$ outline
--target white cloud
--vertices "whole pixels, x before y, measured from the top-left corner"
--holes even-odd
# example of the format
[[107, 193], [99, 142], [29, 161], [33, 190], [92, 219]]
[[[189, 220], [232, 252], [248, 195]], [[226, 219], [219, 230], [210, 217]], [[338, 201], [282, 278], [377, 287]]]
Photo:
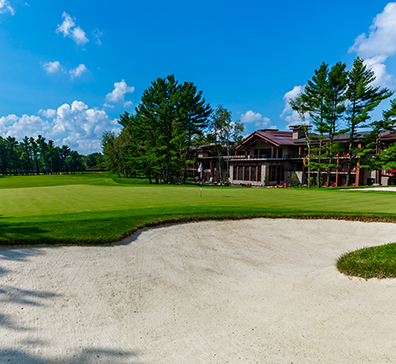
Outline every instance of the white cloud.
[[12, 136], [20, 140], [25, 136], [34, 137], [36, 138], [39, 134], [43, 134], [50, 130], [50, 126], [48, 122], [35, 115], [30, 115], [30, 116], [26, 114], [19, 118], [15, 115], [9, 115], [5, 117], [0, 118], [0, 134], [4, 137]]
[[0, 0], [0, 14], [7, 12], [9, 12], [12, 14], [10, 15], [15, 15], [15, 11], [11, 6], [8, 0]]
[[387, 72], [386, 66], [384, 63], [388, 57], [386, 56], [376, 56], [371, 58], [365, 59], [364, 62], [374, 73], [377, 78], [372, 82], [372, 86], [380, 86], [385, 87], [383, 86], [394, 87], [394, 79], [392, 75]]
[[98, 45], [102, 45], [101, 39], [100, 38], [103, 34], [103, 32], [99, 31], [100, 30], [96, 28], [92, 31], [92, 35], [96, 38], [96, 42]]
[[62, 33], [65, 37], [69, 37], [75, 41], [77, 45], [83, 45], [87, 43], [89, 41], [85, 34], [85, 33], [79, 26], [75, 27], [75, 23], [71, 16], [64, 12], [63, 12], [62, 16], [64, 19], [62, 23], [63, 24], [58, 25], [58, 28], [56, 29], [56, 33]]
[[116, 103], [120, 102], [124, 102], [126, 93], [133, 93], [135, 89], [133, 86], [129, 87], [123, 79], [121, 82], [118, 82], [114, 83], [114, 85], [115, 89], [110, 93], [106, 95], [106, 101]]
[[271, 125], [270, 120], [270, 118], [263, 116], [259, 113], [256, 113], [251, 110], [250, 110], [245, 113], [241, 115], [241, 121], [246, 124], [254, 124], [254, 126], [258, 129], [262, 129], [266, 128], [267, 129], [272, 128], [276, 128], [277, 127]]
[[133, 102], [131, 101], [127, 101], [123, 103], [123, 105], [125, 108], [129, 107], [133, 105]]
[[378, 14], [374, 19], [372, 24], [369, 29], [369, 37], [364, 33], [357, 37], [354, 44], [350, 49], [350, 51], [354, 51], [362, 57], [369, 58], [379, 54], [386, 55], [392, 55], [396, 54], [396, 3], [394, 2], [386, 5], [382, 13]]
[[88, 70], [84, 64], [81, 64], [76, 67], [76, 68], [69, 71], [70, 75], [71, 75], [71, 79], [78, 78], [76, 77], [81, 77], [84, 72], [88, 71]]
[[350, 47], [349, 52], [354, 52], [359, 56], [365, 59], [365, 63], [374, 71], [377, 79], [373, 83], [374, 87], [379, 85], [393, 87], [395, 82], [393, 76], [387, 73], [385, 62], [387, 58], [396, 54], [396, 2], [391, 2], [386, 5], [382, 13], [378, 14], [374, 19], [372, 25], [370, 26], [368, 36], [364, 33], [359, 35], [355, 40], [354, 45]]
[[44, 110], [40, 108], [39, 113], [42, 117], [35, 115], [24, 115], [21, 117], [14, 115], [9, 115], [4, 117], [0, 117], [0, 135], [4, 137], [13, 136], [20, 140], [26, 135], [36, 137], [40, 134], [49, 139], [53, 140], [58, 145], [66, 144], [72, 149], [78, 150], [81, 154], [88, 154], [93, 152], [100, 151], [102, 135], [105, 130], [111, 130], [115, 132], [119, 132], [120, 128], [116, 120], [111, 120], [105, 111], [94, 108], [90, 108], [84, 102], [78, 101], [74, 101], [71, 105], [67, 104], [60, 105], [57, 110], [51, 109]]
[[52, 62], [47, 62], [43, 64], [43, 66], [44, 70], [48, 73], [55, 73], [61, 70], [61, 66], [59, 61], [56, 61]]
[[[292, 109], [289, 103], [290, 101], [300, 94], [304, 90], [304, 86], [298, 85], [300, 86], [295, 86], [292, 90], [287, 92], [283, 97], [284, 103], [285, 101], [285, 106], [281, 114], [280, 113], [280, 117], [289, 123], [289, 127], [291, 125], [300, 124], [301, 120], [297, 112], [293, 110]], [[307, 113], [305, 116], [305, 121], [309, 123], [309, 116]]]
[[42, 115], [46, 118], [55, 118], [56, 114], [56, 110], [52, 109], [49, 109], [45, 110], [41, 109], [37, 112]]

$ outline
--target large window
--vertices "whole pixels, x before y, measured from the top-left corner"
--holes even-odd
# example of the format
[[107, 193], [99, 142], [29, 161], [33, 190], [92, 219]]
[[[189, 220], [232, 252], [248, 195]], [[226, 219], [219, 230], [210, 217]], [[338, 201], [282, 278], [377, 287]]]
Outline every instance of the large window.
[[270, 177], [271, 175], [271, 181], [275, 181], [276, 179], [276, 166], [272, 165], [270, 167], [271, 172]]
[[249, 171], [250, 167], [249, 166], [245, 166], [244, 171], [244, 179], [245, 181], [249, 181], [250, 180], [249, 177]]
[[256, 181], [256, 173], [257, 167], [255, 166], [251, 166], [251, 181]]
[[243, 166], [239, 165], [238, 168], [238, 180], [243, 180]]
[[257, 179], [259, 181], [261, 181], [261, 166], [258, 166], [258, 170]]
[[278, 148], [278, 158], [283, 158], [283, 149], [282, 148]]
[[271, 158], [271, 148], [266, 148], [264, 149], [260, 149], [260, 157], [265, 158]]

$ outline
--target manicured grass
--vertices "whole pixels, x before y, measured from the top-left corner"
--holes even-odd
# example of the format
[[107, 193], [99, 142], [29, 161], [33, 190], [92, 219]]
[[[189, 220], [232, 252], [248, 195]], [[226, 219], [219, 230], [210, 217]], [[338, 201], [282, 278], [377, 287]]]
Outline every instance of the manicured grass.
[[366, 279], [371, 278], [396, 278], [396, 243], [393, 243], [380, 246], [365, 248], [342, 255], [337, 262], [337, 267], [339, 271], [347, 275], [361, 277]]
[[324, 189], [268, 189], [233, 187], [203, 187], [201, 196], [199, 186], [149, 185], [145, 180], [125, 179], [105, 173], [46, 176], [16, 176], [0, 178], [0, 245], [46, 244], [103, 244], [116, 241], [136, 230], [138, 227], [172, 221], [185, 221], [193, 219], [214, 219], [253, 217], [344, 218], [371, 221], [396, 221], [396, 193], [360, 191], [349, 192]]

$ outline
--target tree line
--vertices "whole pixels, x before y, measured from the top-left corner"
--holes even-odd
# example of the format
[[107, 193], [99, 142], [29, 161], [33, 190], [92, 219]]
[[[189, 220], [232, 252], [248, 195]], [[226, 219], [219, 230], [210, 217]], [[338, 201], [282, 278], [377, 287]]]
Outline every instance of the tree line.
[[[298, 113], [301, 123], [300, 127], [304, 132], [308, 149], [307, 160], [309, 171], [316, 170], [318, 188], [321, 184], [321, 176], [325, 171], [327, 175], [326, 185], [330, 186], [330, 172], [341, 168], [337, 161], [339, 155], [343, 154], [346, 165], [346, 186], [351, 185], [351, 173], [354, 168], [359, 167], [369, 168], [371, 170], [392, 169], [396, 168], [396, 144], [383, 146], [379, 137], [385, 132], [394, 132], [396, 123], [396, 100], [391, 100], [389, 110], [383, 111], [381, 120], [372, 120], [370, 114], [382, 101], [391, 97], [393, 92], [386, 88], [372, 86], [375, 79], [374, 72], [366, 66], [363, 60], [358, 57], [354, 62], [351, 69], [347, 70], [345, 63], [339, 62], [331, 67], [323, 62], [319, 68], [315, 70], [312, 78], [299, 95], [290, 101], [291, 108]], [[310, 134], [311, 126], [316, 135]], [[339, 141], [341, 134], [344, 142]], [[365, 128], [370, 131], [361, 132]], [[308, 117], [310, 122], [306, 123]]]
[[241, 121], [231, 122], [231, 113], [220, 105], [214, 110], [205, 100], [202, 94], [192, 82], [179, 83], [172, 74], [164, 78], [159, 78], [151, 83], [150, 87], [144, 91], [140, 102], [136, 108], [134, 114], [125, 113], [120, 116], [119, 123], [123, 128], [119, 135], [108, 131], [103, 134], [102, 145], [104, 160], [108, 169], [112, 172], [127, 177], [145, 176], [153, 183], [186, 183], [189, 168], [195, 163], [193, 149], [197, 145], [213, 142], [221, 164], [223, 147], [229, 146], [238, 141], [243, 130]]
[[84, 156], [64, 145], [61, 147], [55, 146], [53, 141], [45, 138], [40, 135], [36, 139], [25, 136], [21, 142], [17, 142], [16, 138], [10, 136], [6, 138], [0, 137], [0, 173], [4, 175], [11, 174], [15, 175], [22, 174], [40, 174], [73, 173], [94, 167], [100, 164], [101, 153], [94, 153], [88, 156]]

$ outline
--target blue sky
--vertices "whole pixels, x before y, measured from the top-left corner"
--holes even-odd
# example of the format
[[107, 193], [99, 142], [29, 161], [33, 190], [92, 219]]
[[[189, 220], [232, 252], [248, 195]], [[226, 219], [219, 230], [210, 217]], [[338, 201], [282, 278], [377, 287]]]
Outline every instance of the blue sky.
[[59, 145], [66, 144], [84, 154], [100, 151], [101, 136], [104, 130], [118, 130], [117, 117], [125, 111], [133, 112], [143, 92], [156, 78], [174, 74], [179, 81], [192, 81], [203, 93], [207, 101], [213, 106], [222, 104], [231, 111], [234, 120], [244, 120], [247, 134], [259, 128], [274, 127], [285, 129], [297, 119], [287, 106], [287, 99], [296, 95], [323, 61], [331, 65], [341, 60], [350, 67], [357, 55], [361, 56], [376, 73], [379, 85], [395, 90], [396, 61], [396, 2], [356, 0], [324, 2], [310, 1], [199, 1], [95, 1], [0, 0], [0, 135], [17, 137], [42, 135]]

